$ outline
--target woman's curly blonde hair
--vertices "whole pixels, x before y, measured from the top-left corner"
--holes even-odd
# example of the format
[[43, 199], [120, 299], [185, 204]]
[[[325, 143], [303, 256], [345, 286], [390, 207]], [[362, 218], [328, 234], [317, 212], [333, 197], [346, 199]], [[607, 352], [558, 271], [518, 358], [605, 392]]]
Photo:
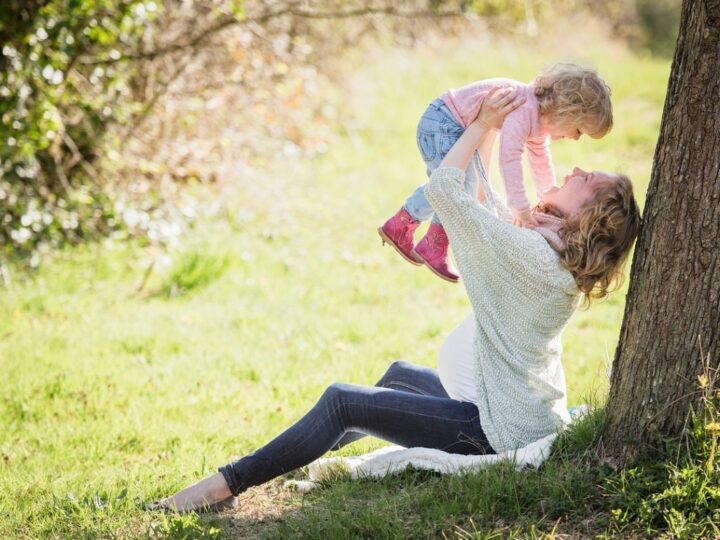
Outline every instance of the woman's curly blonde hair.
[[600, 186], [595, 192], [591, 201], [573, 216], [562, 216], [558, 210], [550, 205], [541, 203], [541, 211], [564, 218], [564, 224], [560, 227], [559, 234], [566, 244], [566, 248], [560, 255], [562, 266], [572, 274], [579, 289], [584, 295], [584, 307], [588, 308], [593, 300], [603, 298], [620, 286], [624, 280], [624, 265], [633, 243], [637, 236], [641, 220], [639, 208], [634, 196], [630, 179], [623, 175], [616, 175], [617, 181]]
[[563, 125], [573, 124], [581, 127], [586, 134], [593, 138], [600, 139], [612, 129], [613, 120], [610, 88], [596, 71], [575, 64], [557, 63], [541, 73], [534, 81], [535, 93], [538, 99], [541, 114], [547, 117], [556, 124]]

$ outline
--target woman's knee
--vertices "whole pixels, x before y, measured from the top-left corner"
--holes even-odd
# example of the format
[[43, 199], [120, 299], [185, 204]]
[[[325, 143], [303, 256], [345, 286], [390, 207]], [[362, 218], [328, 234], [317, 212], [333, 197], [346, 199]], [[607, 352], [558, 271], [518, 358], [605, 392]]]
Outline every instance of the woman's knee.
[[372, 393], [372, 387], [367, 387], [344, 383], [333, 383], [327, 387], [316, 407], [319, 407], [325, 417], [331, 419], [344, 428], [353, 423], [363, 411], [369, 397]]
[[398, 379], [402, 380], [402, 373], [406, 372], [412, 368], [412, 364], [403, 360], [396, 360], [390, 365], [385, 373], [377, 383], [375, 386], [383, 387], [388, 383]]
[[327, 403], [331, 402], [334, 403], [339, 403], [346, 397], [352, 393], [355, 385], [336, 382], [329, 385], [325, 390], [321, 397], [321, 401]]

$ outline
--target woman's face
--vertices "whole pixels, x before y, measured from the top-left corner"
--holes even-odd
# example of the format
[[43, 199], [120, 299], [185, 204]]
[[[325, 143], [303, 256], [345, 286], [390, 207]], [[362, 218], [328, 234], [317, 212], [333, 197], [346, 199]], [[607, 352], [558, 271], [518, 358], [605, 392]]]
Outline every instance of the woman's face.
[[565, 177], [563, 185], [559, 187], [554, 186], [542, 194], [541, 201], [551, 205], [559, 210], [565, 218], [576, 213], [587, 203], [592, 199], [598, 188], [617, 181], [617, 175], [600, 171], [587, 172], [575, 166], [571, 173]]

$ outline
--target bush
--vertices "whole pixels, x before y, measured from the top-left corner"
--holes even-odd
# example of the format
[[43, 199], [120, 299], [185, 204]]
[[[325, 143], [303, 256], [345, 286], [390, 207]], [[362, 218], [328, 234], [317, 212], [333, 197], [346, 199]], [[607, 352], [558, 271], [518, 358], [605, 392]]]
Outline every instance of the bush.
[[119, 55], [119, 48], [137, 47], [142, 39], [145, 25], [151, 22], [160, 6], [156, 2], [133, 0], [67, 0], [33, 1], [13, 0], [0, 7], [1, 31], [3, 46], [0, 62], [0, 129], [4, 144], [0, 148], [0, 214], [0, 241], [4, 250], [27, 254], [35, 252], [43, 242], [53, 245], [80, 240], [112, 229], [118, 225], [108, 193], [93, 166], [102, 147], [103, 138], [111, 124], [126, 121], [139, 104], [128, 84], [136, 71], [131, 63], [104, 65], [103, 60]]
[[[10, 0], [0, 5], [0, 36], [4, 45], [0, 57], [0, 133], [5, 143], [0, 149], [0, 253], [28, 256], [36, 263], [43, 248], [72, 243], [122, 230], [132, 234], [148, 234], [152, 221], [181, 213], [164, 207], [168, 196], [177, 196], [179, 190], [166, 184], [215, 178], [188, 164], [190, 154], [199, 149], [217, 163], [219, 155], [248, 163], [255, 154], [284, 152], [289, 158], [327, 149], [326, 123], [338, 113], [322, 102], [308, 103], [317, 96], [318, 65], [329, 62], [335, 53], [350, 45], [358, 27], [341, 15], [356, 10], [362, 20], [364, 3], [338, 5], [326, 2], [309, 3], [303, 12], [293, 1], [247, 2], [240, 0], [200, 0], [190, 3], [165, 3], [161, 0]], [[198, 128], [207, 103], [212, 101], [205, 91], [223, 93], [223, 104], [246, 111], [241, 137], [246, 146], [236, 156], [212, 144], [229, 140], [221, 131], [237, 132], [237, 126], [218, 125], [217, 117], [205, 123], [215, 137], [209, 146]], [[445, 3], [419, 0], [408, 9], [442, 9]], [[165, 111], [146, 121], [167, 96]], [[414, 25], [397, 20], [409, 30]], [[388, 23], [371, 27], [387, 29]]]

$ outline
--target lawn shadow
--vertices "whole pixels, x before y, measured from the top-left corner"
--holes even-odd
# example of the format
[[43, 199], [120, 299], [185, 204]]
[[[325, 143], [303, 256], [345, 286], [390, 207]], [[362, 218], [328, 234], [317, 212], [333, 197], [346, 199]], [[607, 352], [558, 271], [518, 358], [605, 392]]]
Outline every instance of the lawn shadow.
[[224, 531], [228, 538], [239, 539], [250, 539], [272, 536], [272, 530], [286, 518], [301, 511], [306, 503], [304, 495], [290, 490], [284, 487], [285, 478], [281, 477], [265, 484], [251, 488], [240, 496], [240, 503], [238, 508], [224, 512], [221, 516]]
[[[423, 488], [434, 495], [433, 487], [442, 482], [442, 475], [436, 472], [418, 469], [409, 466], [406, 470], [379, 478], [351, 478], [349, 474], [339, 471], [331, 474], [310, 492], [303, 493], [283, 485], [287, 479], [308, 480], [302, 473], [292, 473], [267, 484], [253, 488], [241, 496], [240, 508], [222, 514], [218, 523], [223, 529], [223, 538], [302, 538], [383, 537], [427, 537], [418, 534], [416, 518], [396, 515], [393, 509], [396, 505], [402, 508], [404, 498], [413, 497], [414, 488]], [[428, 537], [435, 537], [436, 531]]]
[[237, 508], [217, 513], [208, 513], [181, 515], [174, 514], [163, 516], [153, 528], [154, 537], [171, 540], [229, 539], [253, 539], [273, 537], [272, 530], [283, 521], [283, 519], [300, 511], [304, 505], [304, 495], [292, 491], [284, 487], [285, 478], [280, 478], [265, 484], [251, 488], [239, 496], [239, 504]]

